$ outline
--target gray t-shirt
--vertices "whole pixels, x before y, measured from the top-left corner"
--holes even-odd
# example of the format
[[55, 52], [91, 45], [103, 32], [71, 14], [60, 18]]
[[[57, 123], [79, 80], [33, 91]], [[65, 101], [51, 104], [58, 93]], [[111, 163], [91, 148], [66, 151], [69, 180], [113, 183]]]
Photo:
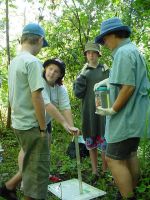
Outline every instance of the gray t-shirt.
[[43, 89], [42, 72], [42, 65], [40, 61], [34, 56], [29, 53], [30, 52], [23, 52], [19, 53], [12, 61], [9, 67], [8, 74], [9, 99], [10, 104], [12, 111], [11, 115], [12, 121], [12, 127], [19, 130], [27, 130], [34, 127], [39, 127], [38, 122], [36, 118], [35, 111], [33, 106], [31, 93], [40, 89]]
[[[50, 104], [48, 103], [52, 103], [54, 105], [61, 111], [69, 109], [71, 109], [70, 104], [70, 102], [67, 90], [65, 86], [63, 85], [59, 86], [58, 84], [55, 84], [54, 87], [50, 86], [45, 80], [44, 78], [43, 80], [44, 86], [44, 90], [42, 92], [43, 97], [45, 105]], [[46, 113], [46, 123], [48, 124], [51, 120], [50, 114]]]
[[110, 84], [110, 104], [113, 105], [119, 93], [120, 89], [120, 85], [128, 85], [135, 86], [135, 91], [126, 104], [118, 113], [112, 116], [108, 116], [106, 122], [106, 127], [105, 136], [107, 143], [112, 143], [119, 142], [126, 139], [136, 137], [142, 137], [144, 134], [146, 123], [147, 108], [149, 107], [149, 99], [147, 90], [149, 86], [149, 82], [147, 77], [146, 68], [146, 64], [144, 59], [134, 44], [130, 42], [130, 39], [125, 39], [113, 52], [113, 61], [112, 68], [110, 74], [109, 80]]

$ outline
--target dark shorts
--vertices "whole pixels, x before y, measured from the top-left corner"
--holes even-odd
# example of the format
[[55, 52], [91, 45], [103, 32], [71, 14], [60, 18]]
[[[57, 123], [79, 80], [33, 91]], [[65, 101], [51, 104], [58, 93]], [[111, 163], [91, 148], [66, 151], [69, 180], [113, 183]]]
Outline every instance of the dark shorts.
[[14, 131], [21, 146], [25, 154], [24, 156], [22, 172], [23, 187], [23, 191], [25, 196], [34, 198], [35, 199], [46, 199], [47, 193], [48, 184], [49, 166], [49, 157], [48, 134], [46, 133], [42, 136], [38, 128], [31, 128], [33, 129], [25, 130], [17, 130], [15, 129]]
[[50, 121], [47, 125], [47, 131], [50, 135], [52, 131], [52, 129], [51, 122]]
[[107, 143], [106, 152], [106, 156], [111, 158], [115, 160], [124, 160], [128, 159], [133, 156], [133, 153], [137, 151], [139, 145], [140, 139], [141, 138], [136, 137], [135, 138], [131, 138], [115, 143]]

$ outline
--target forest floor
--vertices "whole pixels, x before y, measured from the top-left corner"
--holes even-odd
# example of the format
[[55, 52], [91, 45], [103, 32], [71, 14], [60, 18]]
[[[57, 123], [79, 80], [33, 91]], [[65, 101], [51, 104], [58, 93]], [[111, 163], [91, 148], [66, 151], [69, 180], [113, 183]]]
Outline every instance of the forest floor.
[[[66, 154], [67, 147], [70, 142], [72, 138], [58, 125], [53, 130], [53, 134], [51, 147], [50, 154], [51, 156], [50, 173], [59, 177], [64, 181], [69, 180], [73, 178], [77, 178], [77, 170], [76, 159], [70, 159]], [[1, 130], [0, 135], [2, 146], [4, 149], [3, 157], [3, 161], [0, 165], [0, 184], [6, 181], [14, 175], [18, 169], [17, 162], [17, 157], [19, 150], [19, 146], [15, 137], [12, 130], [8, 130], [4, 129], [6, 130]], [[150, 200], [150, 141], [146, 140], [141, 142], [140, 147], [138, 151], [138, 154], [140, 158], [141, 172], [141, 178], [138, 186], [136, 190], [138, 200]], [[111, 200], [115, 199], [116, 191], [117, 193], [117, 188], [113, 184], [111, 175], [108, 170], [105, 177], [101, 177], [94, 186], [99, 189], [106, 191], [107, 193], [106, 195], [100, 198], [95, 198], [98, 199]], [[83, 181], [91, 185], [92, 185], [92, 179], [91, 166], [89, 157], [81, 158], [81, 163], [82, 177]], [[59, 200], [52, 193], [48, 193], [48, 200]], [[19, 200], [23, 199], [23, 195], [18, 186], [18, 194]], [[99, 171], [101, 175], [101, 164], [100, 151], [99, 153]], [[4, 199], [0, 197], [0, 200]]]

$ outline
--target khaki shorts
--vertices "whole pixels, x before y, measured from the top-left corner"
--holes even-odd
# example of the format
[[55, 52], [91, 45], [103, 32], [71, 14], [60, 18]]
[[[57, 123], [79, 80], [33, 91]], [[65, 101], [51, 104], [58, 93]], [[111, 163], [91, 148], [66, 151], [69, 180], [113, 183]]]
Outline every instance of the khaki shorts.
[[135, 138], [131, 138], [115, 143], [107, 143], [106, 152], [106, 156], [111, 158], [115, 160], [124, 160], [128, 159], [134, 155], [136, 154], [134, 154], [137, 150], [139, 145], [140, 139], [141, 138], [136, 137]]
[[48, 184], [49, 166], [49, 157], [50, 159], [49, 153], [48, 138], [48, 134], [46, 133], [42, 136], [38, 128], [31, 128], [33, 129], [25, 130], [17, 130], [15, 129], [14, 131], [20, 144], [23, 149], [25, 154], [23, 164], [22, 174], [23, 186], [24, 195], [35, 199], [46, 199], [47, 193]]

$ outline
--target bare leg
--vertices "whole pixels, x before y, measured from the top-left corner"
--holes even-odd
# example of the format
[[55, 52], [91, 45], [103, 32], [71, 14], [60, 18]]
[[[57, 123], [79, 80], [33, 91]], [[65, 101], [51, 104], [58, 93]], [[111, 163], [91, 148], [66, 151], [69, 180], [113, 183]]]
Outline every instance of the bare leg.
[[14, 175], [16, 176], [13, 176], [10, 180], [5, 183], [6, 187], [8, 190], [12, 190], [16, 188], [18, 185], [18, 183], [19, 185], [22, 179], [22, 174], [21, 176], [20, 172], [18, 172]]
[[21, 149], [18, 156], [18, 162], [19, 170], [22, 174], [22, 168], [23, 164], [24, 154], [22, 147]]
[[127, 164], [129, 169], [132, 176], [133, 189], [134, 188], [135, 189], [137, 185], [140, 174], [140, 170], [139, 163], [137, 155], [137, 152], [134, 152], [133, 154], [133, 158], [132, 156], [131, 158], [127, 160]]
[[14, 175], [16, 176], [13, 176], [10, 180], [5, 183], [7, 189], [11, 190], [15, 189], [18, 185], [18, 183], [19, 185], [22, 179], [22, 166], [24, 154], [23, 150], [21, 149], [18, 155], [18, 159], [19, 171]]
[[[22, 148], [21, 149], [18, 156], [18, 164], [20, 173], [22, 174], [23, 161], [24, 157], [24, 152]], [[23, 187], [23, 181], [21, 181], [21, 185], [20, 188], [22, 191]]]
[[134, 195], [133, 191], [133, 187], [132, 176], [128, 167], [127, 162], [126, 160], [115, 160], [108, 157], [106, 157], [106, 159], [109, 169], [110, 169], [116, 184], [117, 185], [122, 196], [126, 198], [131, 197]]
[[98, 166], [98, 153], [96, 147], [95, 149], [89, 150], [90, 157], [92, 166], [92, 173], [94, 174], [98, 174], [98, 168], [97, 170]]
[[104, 174], [107, 170], [108, 166], [105, 158], [105, 152], [103, 151], [101, 152], [102, 166], [102, 173]]

